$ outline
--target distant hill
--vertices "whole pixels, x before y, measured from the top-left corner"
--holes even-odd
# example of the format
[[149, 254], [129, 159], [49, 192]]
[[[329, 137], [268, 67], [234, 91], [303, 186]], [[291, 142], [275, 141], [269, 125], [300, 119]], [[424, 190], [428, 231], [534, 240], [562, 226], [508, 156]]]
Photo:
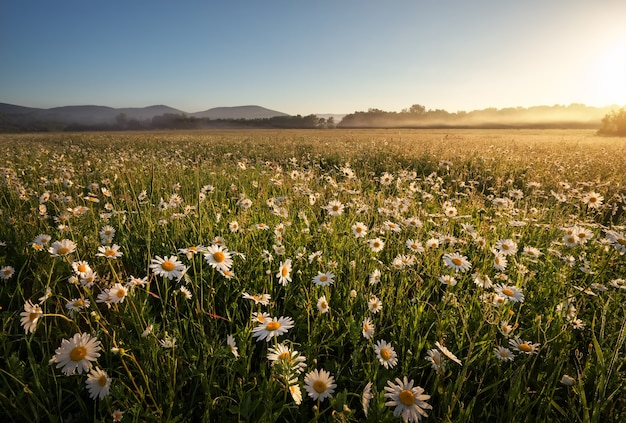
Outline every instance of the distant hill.
[[198, 118], [219, 119], [265, 119], [280, 116], [289, 116], [288, 114], [254, 105], [245, 105], [247, 106], [224, 107], [220, 107], [209, 109], [208, 110], [191, 114], [191, 116]]
[[55, 123], [67, 125], [104, 125], [115, 124], [119, 116], [124, 113], [126, 120], [149, 121], [155, 117], [167, 114], [192, 116], [198, 118], [221, 119], [254, 119], [269, 118], [279, 116], [289, 116], [288, 114], [253, 105], [234, 107], [219, 107], [196, 113], [189, 113], [164, 105], [156, 105], [140, 108], [113, 108], [104, 106], [90, 105], [66, 106], [46, 109], [26, 107], [12, 104], [0, 103], [0, 114], [5, 122], [9, 122], [17, 126]]

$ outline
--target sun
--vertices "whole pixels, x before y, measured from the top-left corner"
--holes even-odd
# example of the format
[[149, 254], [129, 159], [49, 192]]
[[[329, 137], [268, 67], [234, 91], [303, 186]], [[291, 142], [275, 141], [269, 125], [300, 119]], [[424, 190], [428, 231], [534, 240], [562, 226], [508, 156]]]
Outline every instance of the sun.
[[587, 103], [591, 105], [604, 106], [611, 105], [626, 106], [626, 35], [607, 44], [599, 50], [597, 55], [589, 65], [586, 91]]

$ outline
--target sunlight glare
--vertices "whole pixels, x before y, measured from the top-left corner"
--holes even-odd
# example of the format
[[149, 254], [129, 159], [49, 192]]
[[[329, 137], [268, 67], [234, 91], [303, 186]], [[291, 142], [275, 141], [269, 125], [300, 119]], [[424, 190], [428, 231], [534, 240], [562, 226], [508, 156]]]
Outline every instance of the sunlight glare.
[[602, 106], [616, 104], [620, 106], [626, 105], [626, 36], [622, 39], [618, 40], [610, 45], [597, 57], [597, 61], [591, 65], [591, 80], [588, 88], [590, 89], [589, 95], [593, 103]]

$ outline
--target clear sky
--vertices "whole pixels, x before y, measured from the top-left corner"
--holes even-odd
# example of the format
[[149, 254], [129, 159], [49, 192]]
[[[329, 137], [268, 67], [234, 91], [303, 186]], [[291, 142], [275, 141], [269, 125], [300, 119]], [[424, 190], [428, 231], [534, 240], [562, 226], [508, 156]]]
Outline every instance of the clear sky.
[[36, 107], [94, 104], [113, 107], [138, 107], [163, 104], [191, 113], [221, 106], [258, 105], [290, 114], [349, 113], [375, 108], [397, 112], [414, 104], [451, 111], [507, 107], [583, 103], [595, 106], [626, 105], [626, 0], [313, 0], [226, 0], [220, 1], [164, 0], [14, 0], [0, 4], [0, 102]]

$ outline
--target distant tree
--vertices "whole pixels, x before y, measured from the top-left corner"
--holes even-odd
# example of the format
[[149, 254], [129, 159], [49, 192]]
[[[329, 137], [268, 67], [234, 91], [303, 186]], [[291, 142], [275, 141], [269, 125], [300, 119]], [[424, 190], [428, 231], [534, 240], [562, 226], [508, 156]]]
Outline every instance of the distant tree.
[[426, 113], [426, 109], [425, 106], [418, 104], [413, 104], [409, 109], [409, 113], [414, 114], [418, 114], [422, 115]]
[[128, 116], [124, 112], [120, 113], [116, 116], [116, 123], [118, 127], [122, 128], [126, 128], [126, 125], [127, 127], [129, 121]]
[[602, 124], [600, 129], [598, 130], [598, 134], [602, 135], [617, 136], [626, 136], [626, 109], [623, 108], [618, 111], [612, 111], [607, 114], [602, 120]]

